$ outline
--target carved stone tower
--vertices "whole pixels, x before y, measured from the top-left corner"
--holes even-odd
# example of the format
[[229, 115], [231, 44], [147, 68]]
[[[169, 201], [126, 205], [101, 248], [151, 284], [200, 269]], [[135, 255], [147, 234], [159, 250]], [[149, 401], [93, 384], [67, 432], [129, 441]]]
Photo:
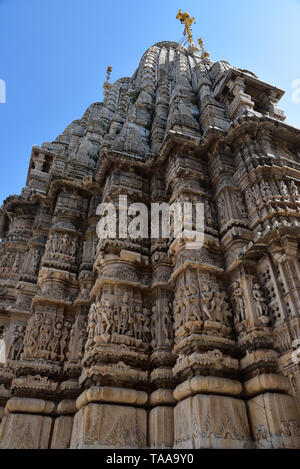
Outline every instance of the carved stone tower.
[[[185, 47], [173, 42], [161, 42], [146, 50], [133, 77], [119, 79], [113, 85], [106, 81], [104, 102], [92, 104], [80, 120], [74, 121], [54, 142], [33, 147], [26, 186], [20, 195], [6, 198], [0, 213], [0, 335], [2, 363], [0, 367], [0, 448], [300, 448], [299, 396], [300, 390], [300, 360], [296, 351], [300, 337], [300, 131], [284, 123], [284, 115], [276, 106], [284, 92], [261, 81], [251, 72], [236, 68], [224, 61], [214, 63], [195, 46]], [[202, 249], [188, 250], [184, 239], [98, 239], [96, 229], [99, 219], [97, 208], [100, 203], [119, 205], [119, 196], [127, 196], [128, 207], [134, 204], [201, 202], [205, 207], [205, 240]]]

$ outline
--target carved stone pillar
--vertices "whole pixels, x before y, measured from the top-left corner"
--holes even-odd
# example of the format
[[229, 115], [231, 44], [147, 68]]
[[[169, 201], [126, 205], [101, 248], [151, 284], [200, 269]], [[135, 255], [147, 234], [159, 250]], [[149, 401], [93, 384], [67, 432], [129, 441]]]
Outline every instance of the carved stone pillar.
[[0, 449], [49, 449], [53, 420], [51, 416], [56, 408], [53, 402], [40, 399], [28, 398], [21, 398], [13, 397], [8, 402], [5, 410], [5, 414], [0, 427]]

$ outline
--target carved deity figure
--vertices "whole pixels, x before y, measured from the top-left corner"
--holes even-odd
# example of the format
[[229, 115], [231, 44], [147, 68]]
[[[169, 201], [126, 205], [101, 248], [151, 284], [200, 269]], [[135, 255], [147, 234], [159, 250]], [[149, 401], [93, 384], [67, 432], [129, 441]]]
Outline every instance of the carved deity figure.
[[40, 329], [40, 333], [38, 341], [38, 347], [39, 351], [48, 351], [49, 344], [52, 338], [53, 334], [53, 329], [51, 321], [49, 318], [46, 318], [43, 324]]
[[240, 192], [234, 192], [233, 195], [233, 201], [236, 211], [237, 217], [239, 218], [243, 218], [248, 215], [247, 214], [244, 204], [243, 198]]
[[37, 272], [40, 259], [40, 253], [38, 249], [35, 249], [33, 252], [33, 256], [31, 262], [30, 270], [32, 274], [36, 274], [36, 272]]
[[119, 307], [119, 316], [118, 331], [117, 329], [118, 334], [125, 335], [127, 328], [129, 316], [129, 310], [130, 308], [128, 302], [129, 304], [129, 298], [127, 292], [126, 292], [123, 297], [122, 301]]
[[137, 305], [135, 309], [135, 318], [134, 331], [134, 335], [137, 340], [141, 340], [142, 338], [143, 327], [145, 320], [142, 310], [142, 307], [139, 305]]
[[81, 325], [79, 333], [78, 350], [78, 358], [81, 360], [84, 354], [84, 349], [87, 337], [86, 327], [82, 326]]
[[280, 191], [282, 196], [284, 197], [288, 197], [289, 195], [289, 191], [287, 186], [284, 181], [280, 181]]
[[148, 343], [151, 335], [151, 330], [150, 319], [149, 310], [146, 308], [144, 308], [143, 311], [143, 316], [144, 320], [142, 332], [142, 338], [144, 342]]
[[199, 291], [197, 286], [195, 282], [191, 282], [191, 284], [190, 285], [186, 285], [186, 289], [185, 292], [187, 296], [186, 309], [187, 317], [185, 318], [185, 322], [201, 321], [201, 318], [199, 306]]
[[264, 294], [259, 284], [257, 283], [256, 282], [253, 286], [252, 294], [253, 292], [253, 297], [256, 303], [257, 312], [259, 319], [263, 318], [270, 319], [269, 316], [269, 311]]
[[269, 183], [266, 181], [264, 181], [261, 185], [261, 192], [264, 199], [265, 200], [273, 195], [271, 190], [270, 187]]
[[233, 302], [235, 305], [235, 309], [238, 319], [239, 322], [246, 320], [246, 312], [244, 296], [240, 283], [241, 282], [235, 282], [233, 285], [233, 294], [232, 298]]
[[52, 236], [51, 250], [55, 253], [59, 252], [60, 248], [60, 238], [58, 234], [56, 233]]
[[202, 306], [204, 314], [206, 317], [206, 319], [213, 321], [213, 318], [211, 314], [211, 305], [214, 293], [213, 292], [209, 284], [204, 284], [202, 287], [201, 298], [202, 296]]
[[74, 257], [76, 253], [77, 249], [77, 241], [74, 237], [71, 241], [69, 249], [69, 255], [72, 257]]
[[162, 322], [162, 330], [164, 334], [165, 344], [166, 345], [171, 345], [173, 337], [173, 324], [170, 305], [169, 306], [164, 309], [163, 308], [161, 320]]
[[291, 192], [294, 197], [299, 197], [299, 191], [298, 187], [295, 182], [295, 181], [292, 180], [291, 184], [290, 182], [290, 188]]
[[36, 358], [38, 353], [38, 343], [39, 337], [40, 327], [42, 323], [42, 317], [40, 314], [36, 314], [29, 319], [24, 338], [24, 352], [23, 354], [25, 358]]
[[113, 325], [114, 318], [113, 317], [113, 309], [111, 304], [110, 301], [106, 300], [102, 302], [101, 313], [101, 335], [108, 335], [111, 333]]
[[69, 241], [69, 236], [66, 234], [64, 234], [61, 239], [60, 242], [60, 252], [63, 254], [67, 254], [68, 249], [70, 240]]
[[225, 199], [223, 195], [219, 198], [218, 202], [217, 207], [218, 205], [219, 218], [221, 223], [224, 223], [226, 219], [226, 212]]
[[12, 341], [8, 355], [11, 360], [19, 360], [21, 356], [21, 354], [23, 350], [23, 343], [24, 337], [25, 327], [21, 325], [17, 325], [15, 328], [13, 335]]
[[54, 327], [52, 337], [49, 343], [49, 350], [51, 353], [51, 358], [54, 359], [56, 358], [56, 354], [58, 350], [59, 345], [62, 333], [62, 328], [63, 326], [61, 321], [57, 321]]
[[214, 292], [209, 284], [204, 284], [202, 288], [202, 305], [204, 313], [208, 319], [215, 322], [224, 323], [229, 327], [229, 320], [231, 316], [231, 312], [229, 310], [229, 306], [227, 301], [225, 292], [220, 292], [217, 288]]
[[90, 308], [89, 312], [88, 325], [87, 330], [88, 338], [86, 346], [87, 350], [92, 344], [95, 336], [95, 332], [97, 325], [98, 322], [97, 307], [95, 303], [93, 303]]
[[21, 262], [20, 255], [18, 252], [17, 255], [16, 254], [15, 259], [12, 266], [12, 270], [13, 272], [17, 272], [20, 266], [20, 260]]
[[61, 333], [61, 335], [59, 343], [59, 350], [61, 359], [62, 361], [65, 357], [65, 354], [69, 338], [71, 324], [67, 321], [65, 321], [63, 329]]

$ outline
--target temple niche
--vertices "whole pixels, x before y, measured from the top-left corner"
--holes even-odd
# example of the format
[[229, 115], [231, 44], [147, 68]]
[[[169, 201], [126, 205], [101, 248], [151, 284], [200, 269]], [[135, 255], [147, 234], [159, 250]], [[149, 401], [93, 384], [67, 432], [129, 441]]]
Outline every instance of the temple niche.
[[[187, 48], [175, 42], [159, 42], [145, 52], [133, 77], [110, 83], [108, 74], [103, 102], [91, 104], [81, 119], [72, 122], [54, 142], [33, 147], [26, 184], [21, 194], [7, 197], [0, 211], [0, 449], [166, 448], [184, 449], [217, 448], [300, 448], [300, 360], [297, 352], [300, 342], [300, 131], [286, 124], [284, 114], [276, 107], [284, 92], [260, 80], [254, 73], [234, 67], [224, 61], [213, 63], [200, 40]], [[178, 203], [203, 203], [205, 210], [204, 246], [196, 250], [189, 249], [185, 239], [163, 238], [98, 238], [96, 229], [100, 218], [97, 208], [101, 202], [118, 207], [119, 196], [127, 196], [127, 204]], [[128, 213], [127, 223], [132, 222], [132, 214]]]

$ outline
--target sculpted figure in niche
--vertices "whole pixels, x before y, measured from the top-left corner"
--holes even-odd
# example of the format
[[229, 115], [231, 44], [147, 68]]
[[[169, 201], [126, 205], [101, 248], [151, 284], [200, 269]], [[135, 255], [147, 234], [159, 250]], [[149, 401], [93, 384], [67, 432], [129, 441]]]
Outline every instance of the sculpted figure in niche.
[[56, 233], [55, 233], [52, 239], [52, 250], [54, 253], [59, 252], [60, 246], [60, 238], [58, 234]]
[[60, 251], [62, 254], [66, 254], [68, 249], [69, 243], [69, 237], [66, 233], [61, 239], [60, 244]]
[[244, 297], [242, 289], [239, 282], [235, 282], [233, 285], [233, 296], [232, 298], [235, 305], [235, 309], [238, 317], [239, 322], [246, 320], [246, 313]]
[[256, 303], [257, 313], [258, 316], [260, 320], [264, 323], [268, 323], [270, 320], [268, 307], [266, 303], [266, 299], [259, 284], [255, 283], [253, 286], [253, 297]]
[[151, 328], [150, 323], [149, 310], [146, 308], [144, 308], [143, 311], [144, 322], [142, 332], [142, 340], [147, 343], [149, 342], [149, 338], [151, 334]]
[[141, 340], [142, 338], [143, 326], [145, 319], [143, 314], [141, 305], [136, 305], [135, 310], [135, 318], [136, 320], [134, 326], [134, 335], [137, 340]]
[[[36, 358], [38, 351], [38, 341], [39, 337], [40, 327], [42, 323], [42, 317], [39, 313], [35, 316], [33, 316], [29, 319], [25, 334], [24, 341], [24, 356]], [[26, 346], [26, 351], [25, 349]]]
[[95, 303], [94, 302], [91, 306], [89, 313], [88, 324], [87, 331], [88, 337], [86, 345], [86, 350], [88, 350], [92, 344], [94, 340], [95, 334], [95, 330], [97, 326], [97, 308]]
[[209, 202], [209, 201], [206, 200], [205, 203], [205, 212], [206, 222], [208, 227], [214, 227], [214, 218], [211, 206]]
[[38, 249], [36, 249], [33, 251], [33, 255], [31, 263], [31, 272], [35, 275], [38, 269], [40, 258], [40, 253]]
[[255, 185], [254, 186], [252, 190], [253, 192], [254, 202], [257, 207], [258, 206], [261, 204], [261, 195], [259, 186], [257, 184]]
[[79, 335], [78, 350], [78, 358], [81, 359], [83, 358], [84, 353], [84, 349], [87, 337], [86, 328], [83, 326], [81, 326]]
[[234, 203], [238, 219], [239, 218], [243, 218], [248, 215], [247, 214], [246, 209], [245, 211], [244, 203], [242, 195], [238, 192], [234, 192], [233, 195], [233, 203]]
[[254, 207], [254, 205], [252, 189], [250, 188], [246, 191], [245, 195], [246, 203], [249, 211], [250, 210]]
[[155, 304], [152, 309], [151, 325], [152, 341], [152, 345], [153, 347], [157, 345], [158, 343], [158, 329], [157, 331], [159, 317], [157, 304]]
[[186, 286], [186, 292], [188, 296], [188, 300], [189, 306], [188, 305], [189, 314], [189, 318], [186, 318], [186, 321], [201, 321], [201, 318], [199, 306], [199, 291], [197, 286], [194, 281], [191, 284]]
[[67, 358], [70, 360], [72, 357], [73, 350], [75, 345], [76, 332], [77, 326], [76, 322], [74, 322], [71, 329], [70, 333], [70, 337], [67, 354]]
[[298, 187], [295, 182], [295, 181], [292, 180], [292, 181], [290, 185], [291, 192], [294, 197], [298, 197], [299, 195], [299, 191]]
[[228, 327], [230, 324], [231, 313], [229, 310], [229, 306], [227, 301], [226, 300], [226, 295], [224, 292], [216, 291], [214, 294], [214, 298], [212, 306], [213, 316], [215, 321], [223, 323], [224, 322]]
[[50, 318], [46, 318], [44, 323], [41, 327], [40, 329], [40, 333], [38, 341], [38, 346], [39, 350], [43, 351], [47, 351], [49, 346], [49, 344], [53, 334], [53, 330]]
[[72, 257], [74, 257], [76, 253], [77, 249], [77, 241], [74, 237], [71, 241], [69, 251], [69, 255]]
[[101, 335], [109, 335], [111, 332], [113, 325], [113, 309], [111, 303], [107, 300], [105, 300], [102, 307], [101, 312], [101, 320], [102, 318], [101, 325], [102, 325], [101, 330]]
[[21, 354], [23, 350], [23, 343], [24, 337], [25, 327], [21, 325], [17, 325], [15, 328], [13, 335], [13, 338], [8, 355], [11, 360], [19, 360], [21, 356]]
[[267, 181], [264, 181], [261, 185], [261, 192], [264, 199], [268, 198], [273, 195], [269, 185]]
[[287, 186], [284, 181], [280, 181], [280, 191], [283, 197], [288, 197], [289, 195], [289, 191]]
[[134, 317], [131, 310], [129, 310], [128, 313], [127, 328], [126, 332], [126, 336], [133, 337], [134, 335]]
[[128, 306], [129, 299], [128, 294], [126, 291], [123, 298], [119, 308], [119, 319], [118, 330], [118, 334], [124, 335], [126, 333], [127, 325], [129, 314], [129, 304]]
[[162, 317], [162, 329], [164, 333], [164, 337], [165, 339], [166, 345], [170, 345], [172, 344], [173, 334], [173, 323], [171, 315], [171, 311], [170, 304], [169, 306], [164, 309], [163, 308]]
[[218, 203], [218, 209], [220, 221], [221, 223], [225, 222], [225, 200], [223, 195], [219, 198]]
[[69, 337], [70, 326], [71, 326], [69, 322], [67, 321], [66, 320], [63, 329], [61, 333], [61, 336], [59, 344], [59, 348], [61, 359], [64, 359], [68, 341]]
[[229, 327], [230, 323], [231, 314], [229, 310], [229, 306], [226, 300], [226, 294], [223, 292], [218, 291], [220, 290], [213, 291], [209, 284], [205, 284], [202, 288], [202, 299], [203, 311], [207, 318], [212, 321], [217, 322], [224, 323]]
[[201, 291], [202, 301], [202, 305], [204, 314], [206, 317], [205, 319], [213, 320], [211, 313], [211, 305], [214, 293], [213, 292], [209, 284], [204, 284], [202, 287], [202, 293]]
[[61, 337], [62, 333], [62, 326], [63, 326], [61, 321], [57, 321], [54, 327], [53, 334], [49, 344], [49, 350], [51, 353], [51, 358], [54, 359], [57, 352]]
[[20, 255], [18, 252], [17, 254], [14, 261], [12, 268], [12, 271], [16, 272], [16, 270], [17, 272], [20, 266]]
[[183, 292], [182, 287], [176, 294], [173, 305], [174, 316], [175, 324], [175, 329], [177, 329], [183, 326], [184, 322], [185, 312], [185, 308]]

